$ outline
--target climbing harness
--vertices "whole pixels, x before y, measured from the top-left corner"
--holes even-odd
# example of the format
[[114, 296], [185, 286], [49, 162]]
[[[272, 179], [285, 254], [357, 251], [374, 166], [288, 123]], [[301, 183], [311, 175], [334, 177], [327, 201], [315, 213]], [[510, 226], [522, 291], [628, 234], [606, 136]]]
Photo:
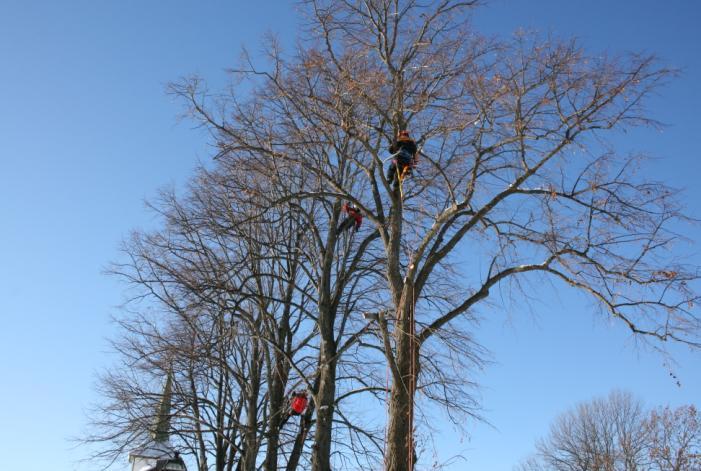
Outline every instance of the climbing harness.
[[410, 163], [401, 165], [401, 170], [398, 162], [395, 166], [396, 168], [396, 176], [400, 193], [400, 197], [403, 202], [404, 197], [403, 186], [403, 182], [406, 177], [411, 175], [414, 169], [416, 164], [414, 158]]
[[402, 201], [404, 200], [403, 185], [403, 181], [405, 174], [405, 168], [400, 172], [399, 166], [397, 164], [396, 169], [396, 173], [397, 183], [400, 193], [400, 200]]

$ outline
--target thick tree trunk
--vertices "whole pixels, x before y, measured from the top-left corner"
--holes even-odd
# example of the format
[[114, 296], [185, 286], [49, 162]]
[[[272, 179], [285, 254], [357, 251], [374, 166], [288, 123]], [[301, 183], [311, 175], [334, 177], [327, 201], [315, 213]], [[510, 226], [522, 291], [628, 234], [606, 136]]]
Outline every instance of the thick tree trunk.
[[286, 357], [277, 349], [274, 356], [275, 360], [274, 371], [269, 390], [269, 412], [266, 455], [263, 467], [264, 471], [277, 471], [278, 467], [278, 461], [279, 439], [281, 423], [287, 407], [284, 388], [287, 381], [287, 372]]
[[331, 438], [334, 409], [336, 382], [336, 346], [332, 334], [330, 340], [323, 339], [320, 354], [319, 385], [316, 396], [316, 424], [314, 442], [314, 447], [312, 453], [312, 471], [330, 471]]
[[[294, 282], [288, 282], [284, 299], [285, 307], [277, 328], [275, 338], [276, 346], [273, 357], [274, 361], [269, 390], [269, 412], [266, 456], [263, 465], [263, 471], [278, 471], [280, 432], [283, 425], [282, 421], [288, 412], [289, 404], [285, 389], [289, 378], [290, 366], [288, 358], [292, 357], [293, 353], [291, 348], [290, 315], [292, 308], [292, 301], [295, 291], [295, 286]], [[290, 263], [288, 273], [290, 280], [294, 280], [297, 273], [298, 259], [294, 258]], [[298, 237], [297, 242], [302, 239]]]
[[[332, 279], [334, 255], [334, 250], [336, 242], [335, 229], [330, 229], [328, 235], [321, 268], [321, 277], [319, 285], [318, 316], [317, 323], [321, 339], [319, 355], [318, 378], [318, 387], [316, 391], [315, 402], [316, 425], [312, 453], [312, 471], [330, 471], [331, 442], [336, 386], [336, 356], [337, 350], [334, 327], [337, 310], [337, 304], [332, 301]], [[332, 228], [337, 227], [337, 219], [340, 209], [339, 204], [331, 221]]]
[[411, 405], [410, 396], [403, 386], [392, 388], [390, 403], [390, 414], [388, 428], [386, 451], [386, 471], [413, 471], [412, 463], [415, 461], [413, 448], [413, 436], [410, 432], [411, 428], [410, 411]]
[[413, 471], [416, 460], [414, 441], [414, 398], [419, 370], [418, 357], [418, 344], [415, 337], [415, 328], [414, 313], [415, 303], [412, 284], [408, 283], [404, 287], [398, 310], [401, 314], [395, 332], [395, 361], [399, 378], [395, 376], [391, 392], [389, 408], [388, 428], [386, 448], [386, 471]]
[[242, 471], [255, 471], [259, 447], [258, 434], [258, 404], [260, 388], [260, 377], [262, 364], [260, 356], [260, 348], [257, 340], [254, 339], [250, 370], [250, 388], [247, 392], [247, 414], [246, 429], [243, 442], [242, 467]]

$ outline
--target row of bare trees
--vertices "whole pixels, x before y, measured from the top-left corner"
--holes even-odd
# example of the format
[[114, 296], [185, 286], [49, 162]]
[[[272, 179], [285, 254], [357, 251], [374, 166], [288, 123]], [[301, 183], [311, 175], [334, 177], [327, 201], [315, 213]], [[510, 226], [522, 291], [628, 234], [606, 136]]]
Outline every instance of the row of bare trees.
[[[335, 210], [319, 201], [270, 206], [259, 215], [266, 198], [281, 200], [290, 188], [238, 166], [222, 164], [214, 170], [201, 170], [182, 198], [165, 191], [152, 207], [165, 220], [164, 228], [152, 233], [136, 233], [124, 248], [124, 261], [114, 265], [111, 272], [129, 282], [131, 297], [126, 306], [132, 313], [119, 322], [124, 335], [114, 343], [123, 365], [102, 377], [101, 386], [107, 401], [95, 418], [96, 431], [89, 441], [109, 442], [100, 455], [112, 461], [146, 437], [153, 424], [162, 382], [169, 370], [175, 376], [171, 427], [178, 444], [201, 470], [309, 469], [321, 449], [329, 462], [332, 448], [339, 462], [357, 457], [366, 466], [376, 466], [382, 443], [382, 428], [355, 423], [354, 403], [365, 402], [385, 389], [383, 367], [371, 327], [359, 313], [372, 308], [379, 289], [374, 286], [376, 260], [346, 234], [334, 242], [333, 253], [327, 256], [328, 237], [335, 237], [337, 223], [324, 221], [324, 216], [332, 218]], [[288, 420], [290, 392], [305, 388], [313, 399], [309, 408], [299, 419]], [[302, 174], [297, 184], [305, 185]]]
[[[294, 51], [286, 53], [273, 38], [259, 58], [245, 53], [226, 92], [211, 93], [199, 78], [173, 85], [172, 92], [184, 99], [193, 118], [209, 131], [217, 152], [213, 167], [199, 172], [182, 198], [166, 192], [154, 207], [166, 222], [159, 232], [136, 235], [126, 247], [127, 260], [113, 269], [137, 290], [129, 306], [136, 312], [122, 323], [126, 336], [117, 346], [126, 366], [105, 378], [106, 394], [115, 406], [98, 422], [119, 433], [95, 435], [112, 438], [121, 450], [143, 430], [157, 378], [172, 367], [180, 397], [173, 426], [201, 469], [280, 469], [350, 467], [412, 470], [417, 461], [415, 434], [428, 433], [413, 402], [419, 390], [425, 404], [442, 406], [458, 426], [477, 413], [469, 371], [481, 364], [479, 347], [471, 337], [476, 310], [502, 288], [527, 298], [547, 295], [531, 281], [547, 280], [588, 293], [602, 313], [624, 324], [634, 336], [660, 344], [671, 339], [699, 348], [699, 319], [692, 285], [698, 270], [675, 259], [671, 247], [679, 238], [671, 229], [684, 219], [672, 188], [640, 177], [640, 156], [618, 155], [607, 139], [633, 126], [655, 126], [645, 112], [645, 99], [673, 74], [645, 55], [610, 57], [588, 54], [574, 42], [520, 35], [506, 42], [480, 36], [465, 20], [475, 1], [441, 0], [424, 4], [413, 0], [304, 0], [306, 31]], [[421, 149], [416, 174], [395, 192], [386, 178], [387, 146], [401, 129], [410, 129]], [[313, 402], [296, 428], [281, 422], [289, 390], [302, 387], [309, 389]], [[366, 221], [358, 232], [338, 233], [345, 201], [360, 207]], [[363, 318], [361, 312], [377, 312], [377, 321]], [[381, 418], [387, 391], [388, 421]]]
[[613, 392], [607, 397], [579, 404], [573, 409], [561, 415], [552, 425], [549, 435], [537, 443], [537, 454], [521, 465], [519, 469], [526, 471], [690, 471], [701, 469], [701, 417], [694, 405], [682, 406], [675, 409], [667, 407], [648, 410], [629, 393]]

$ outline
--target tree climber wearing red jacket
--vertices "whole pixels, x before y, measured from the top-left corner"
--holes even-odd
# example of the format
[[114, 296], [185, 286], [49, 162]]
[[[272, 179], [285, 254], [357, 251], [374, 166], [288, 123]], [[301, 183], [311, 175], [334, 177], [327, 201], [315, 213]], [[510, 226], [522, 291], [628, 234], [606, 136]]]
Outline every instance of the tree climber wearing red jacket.
[[298, 392], [294, 392], [290, 401], [290, 414], [294, 416], [300, 415], [304, 413], [306, 409], [308, 402], [307, 391], [300, 391]]
[[358, 207], [347, 203], [343, 203], [342, 211], [349, 215], [342, 221], [337, 230], [337, 236], [344, 232], [354, 227], [355, 232], [361, 227], [363, 218], [361, 211]]

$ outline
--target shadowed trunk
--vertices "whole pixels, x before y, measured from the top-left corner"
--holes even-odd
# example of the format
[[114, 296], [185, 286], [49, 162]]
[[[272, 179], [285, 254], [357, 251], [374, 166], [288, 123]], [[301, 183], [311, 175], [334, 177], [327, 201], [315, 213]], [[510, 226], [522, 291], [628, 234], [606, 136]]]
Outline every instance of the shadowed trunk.
[[242, 456], [242, 471], [255, 471], [259, 447], [257, 415], [260, 386], [260, 376], [261, 370], [260, 349], [258, 341], [254, 339], [253, 344], [251, 364], [250, 390], [247, 393], [247, 413], [246, 430], [244, 436], [243, 444], [244, 452]]
[[322, 338], [322, 343], [320, 351], [319, 380], [319, 385], [316, 397], [316, 424], [314, 442], [314, 447], [312, 451], [312, 471], [330, 471], [331, 438], [332, 434], [332, 425], [336, 387], [336, 346], [332, 329], [328, 338]]
[[415, 333], [415, 302], [412, 282], [405, 282], [403, 293], [397, 310], [400, 314], [399, 319], [395, 332], [395, 342], [396, 348], [395, 361], [397, 369], [390, 396], [389, 415], [386, 450], [386, 471], [412, 471], [416, 462], [416, 455], [414, 441], [414, 400], [419, 369], [418, 358], [418, 344]]
[[268, 421], [268, 426], [266, 455], [263, 467], [264, 471], [276, 471], [278, 468], [278, 460], [279, 438], [282, 418], [286, 408], [284, 387], [287, 381], [288, 372], [285, 367], [286, 359], [282, 353], [276, 350], [274, 355], [275, 359], [274, 369], [269, 390], [270, 414]]

